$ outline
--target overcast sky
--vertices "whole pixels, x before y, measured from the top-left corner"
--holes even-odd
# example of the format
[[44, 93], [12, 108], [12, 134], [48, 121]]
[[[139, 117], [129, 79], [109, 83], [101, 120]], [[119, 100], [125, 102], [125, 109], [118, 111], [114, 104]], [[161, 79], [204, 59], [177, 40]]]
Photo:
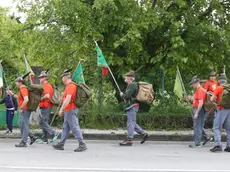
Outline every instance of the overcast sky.
[[0, 7], [9, 7], [10, 9], [8, 14], [6, 15], [13, 15], [13, 14], [17, 17], [21, 17], [20, 21], [23, 22], [26, 20], [26, 15], [22, 13], [18, 13], [16, 7], [16, 3], [13, 3], [14, 0], [0, 0]]
[[5, 7], [13, 6], [11, 5], [13, 4], [12, 0], [0, 0], [0, 6]]

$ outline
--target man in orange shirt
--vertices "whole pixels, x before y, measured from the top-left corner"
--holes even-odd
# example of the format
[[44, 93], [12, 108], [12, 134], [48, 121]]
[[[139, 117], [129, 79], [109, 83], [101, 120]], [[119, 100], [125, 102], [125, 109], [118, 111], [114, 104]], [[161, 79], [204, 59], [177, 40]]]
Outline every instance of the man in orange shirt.
[[193, 87], [195, 90], [193, 98], [193, 105], [192, 103], [193, 109], [193, 118], [194, 136], [194, 140], [195, 144], [193, 145], [189, 145], [190, 149], [191, 148], [201, 147], [201, 142], [203, 125], [205, 117], [205, 111], [203, 107], [204, 102], [206, 97], [206, 95], [205, 91], [200, 84], [200, 79], [196, 76], [195, 75], [192, 79], [191, 83]]
[[[209, 80], [204, 83], [204, 87], [205, 91], [211, 93], [209, 94], [213, 94], [215, 90], [218, 85], [218, 82], [216, 80], [216, 73], [217, 72], [213, 71], [210, 73], [210, 77]], [[211, 137], [209, 137], [204, 128], [206, 120], [207, 120], [209, 115], [208, 114], [206, 111], [205, 117], [204, 124], [202, 132], [202, 134], [205, 140], [203, 144], [204, 145], [205, 145], [209, 142], [213, 140], [213, 138]], [[210, 115], [214, 118], [214, 114]]]
[[38, 79], [39, 77], [40, 82], [43, 86], [43, 92], [39, 107], [40, 107], [41, 114], [40, 119], [40, 124], [43, 130], [43, 136], [42, 140], [44, 143], [48, 143], [48, 135], [53, 136], [52, 141], [53, 142], [55, 142], [59, 135], [59, 133], [52, 129], [51, 128], [48, 123], [49, 121], [50, 114], [52, 110], [53, 106], [53, 105], [50, 100], [53, 94], [53, 89], [52, 85], [48, 82], [49, 75], [44, 71], [39, 75]]
[[216, 72], [212, 71], [210, 74], [210, 79], [207, 81], [206, 81], [204, 85], [204, 89], [208, 92], [214, 93], [215, 90], [218, 85], [218, 82], [216, 80]]
[[60, 150], [64, 150], [64, 145], [68, 136], [71, 130], [74, 136], [78, 141], [79, 143], [79, 147], [73, 151], [78, 152], [82, 152], [86, 150], [87, 150], [86, 144], [85, 143], [83, 139], [82, 133], [79, 125], [78, 114], [79, 109], [78, 108], [74, 102], [76, 98], [77, 88], [76, 84], [72, 81], [70, 72], [69, 72], [65, 70], [62, 74], [62, 80], [65, 86], [66, 86], [63, 97], [63, 102], [61, 107], [58, 113], [59, 116], [62, 116], [64, 110], [64, 117], [63, 130], [61, 138], [61, 141], [57, 144], [53, 146], [55, 149]]
[[29, 136], [31, 140], [30, 146], [31, 145], [36, 141], [37, 137], [34, 136], [34, 134], [30, 133], [29, 128], [29, 120], [31, 113], [32, 112], [28, 110], [28, 105], [27, 105], [29, 101], [29, 96], [28, 98], [29, 93], [27, 88], [25, 85], [25, 80], [22, 78], [24, 77], [18, 77], [16, 80], [16, 85], [19, 89], [18, 95], [13, 94], [10, 90], [8, 91], [10, 95], [11, 95], [18, 99], [18, 106], [20, 110], [20, 117], [19, 126], [20, 126], [22, 141], [18, 144], [14, 146], [19, 147], [27, 147], [27, 143], [28, 137]]
[[224, 89], [223, 85], [227, 83], [227, 79], [225, 75], [224, 77], [223, 75], [218, 78], [218, 83], [220, 84], [216, 89], [214, 92], [213, 96], [211, 97], [211, 101], [213, 101], [217, 99], [218, 109], [218, 110], [215, 116], [213, 130], [214, 131], [215, 147], [209, 150], [212, 152], [221, 152], [222, 150], [221, 136], [222, 130], [222, 128], [223, 124], [227, 133], [227, 146], [225, 150], [223, 151], [230, 152], [230, 109], [226, 109], [222, 106], [221, 105], [221, 97], [224, 90]]

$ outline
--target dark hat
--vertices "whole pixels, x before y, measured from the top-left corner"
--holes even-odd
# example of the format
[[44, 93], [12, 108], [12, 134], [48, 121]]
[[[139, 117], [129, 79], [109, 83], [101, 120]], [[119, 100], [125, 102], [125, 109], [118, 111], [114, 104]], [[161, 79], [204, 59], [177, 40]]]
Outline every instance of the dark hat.
[[127, 73], [124, 75], [130, 77], [135, 77], [135, 72], [133, 71], [131, 71]]
[[71, 76], [70, 70], [71, 71], [70, 69], [65, 69], [62, 73], [61, 77], [67, 76]]
[[216, 76], [216, 72], [214, 71], [213, 70], [210, 74], [210, 76]]
[[223, 73], [219, 75], [218, 80], [219, 83], [222, 83], [227, 81], [227, 78], [225, 74]]
[[16, 82], [20, 82], [24, 84], [25, 82], [24, 78], [22, 77], [18, 77], [17, 79], [16, 77]]
[[39, 80], [40, 78], [44, 78], [47, 77], [48, 79], [49, 75], [46, 71], [42, 71], [40, 75], [38, 76]]
[[200, 82], [200, 78], [198, 76], [194, 76], [191, 81], [190, 84], [199, 83]]

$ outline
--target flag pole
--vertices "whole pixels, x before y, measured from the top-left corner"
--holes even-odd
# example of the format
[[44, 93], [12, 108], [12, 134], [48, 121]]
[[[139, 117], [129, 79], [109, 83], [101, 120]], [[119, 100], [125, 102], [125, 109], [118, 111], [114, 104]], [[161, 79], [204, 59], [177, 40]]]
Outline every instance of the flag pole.
[[109, 66], [108, 68], [110, 73], [119, 91], [120, 93], [121, 91], [121, 90], [112, 72]]

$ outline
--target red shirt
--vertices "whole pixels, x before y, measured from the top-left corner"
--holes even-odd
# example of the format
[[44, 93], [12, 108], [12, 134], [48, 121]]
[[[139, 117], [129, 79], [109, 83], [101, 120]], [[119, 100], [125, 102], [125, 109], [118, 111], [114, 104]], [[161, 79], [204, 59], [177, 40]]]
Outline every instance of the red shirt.
[[[53, 89], [52, 85], [48, 82], [47, 82], [43, 84], [43, 92], [42, 97], [46, 95], [47, 94], [49, 94], [50, 98], [53, 96]], [[49, 99], [45, 99], [45, 100], [40, 101], [40, 106], [39, 104], [40, 108], [52, 108], [53, 106], [53, 105], [50, 101]]]
[[[29, 94], [27, 87], [24, 85], [23, 85], [19, 88], [18, 97], [18, 106], [21, 107], [23, 103], [24, 99], [24, 97], [28, 96]], [[27, 110], [28, 109], [28, 105], [25, 105], [23, 108], [23, 110]]]
[[221, 96], [223, 92], [224, 88], [223, 86], [217, 86], [217, 87], [214, 92], [213, 95], [217, 97], [217, 101], [218, 109], [223, 110], [224, 108], [224, 107], [220, 105]]
[[213, 93], [218, 85], [218, 82], [216, 81], [210, 80], [206, 82], [205, 81], [204, 88], [204, 89], [208, 91], [208, 92], [212, 92]]
[[66, 86], [63, 97], [63, 103], [64, 101], [67, 96], [67, 95], [71, 95], [71, 100], [69, 104], [68, 104], [64, 110], [64, 112], [70, 111], [71, 110], [77, 108], [76, 104], [74, 102], [76, 98], [77, 88], [76, 84], [74, 83], [70, 83]]
[[192, 104], [193, 108], [197, 108], [199, 104], [199, 100], [202, 100], [203, 98], [203, 103], [205, 103], [206, 95], [206, 93], [202, 86], [201, 86], [197, 87], [197, 88], [194, 94], [194, 98], [193, 105]]

